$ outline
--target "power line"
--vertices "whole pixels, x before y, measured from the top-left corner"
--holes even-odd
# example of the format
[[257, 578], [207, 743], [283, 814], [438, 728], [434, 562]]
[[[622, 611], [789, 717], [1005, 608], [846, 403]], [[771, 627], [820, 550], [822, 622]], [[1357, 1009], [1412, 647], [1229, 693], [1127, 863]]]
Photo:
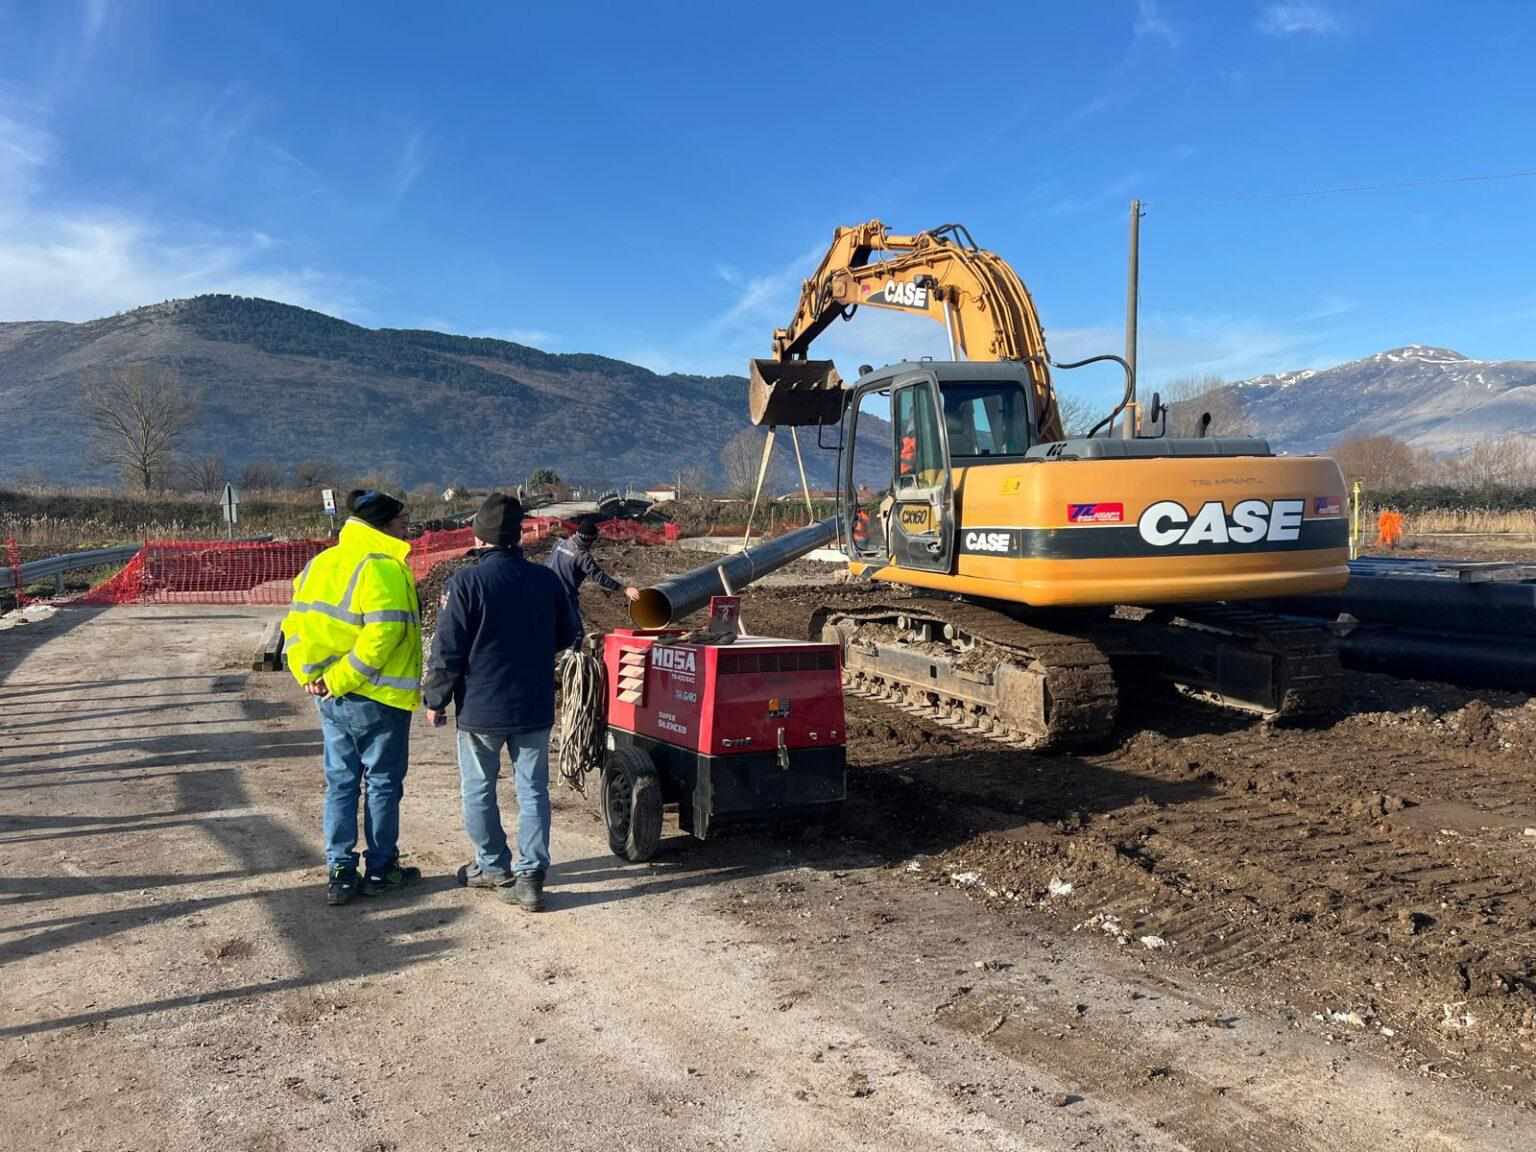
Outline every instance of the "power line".
[[[1267, 199], [1281, 200], [1354, 193], [1395, 191], [1426, 187], [1536, 178], [1536, 168], [1504, 172], [1431, 178], [1416, 180], [1283, 192], [1266, 192], [1238, 193], [1199, 202], [1204, 204], [1244, 200]], [[1196, 203], [1175, 196], [1167, 199], [1159, 198], [1145, 201], [1150, 208], [1169, 203], [1176, 206]]]

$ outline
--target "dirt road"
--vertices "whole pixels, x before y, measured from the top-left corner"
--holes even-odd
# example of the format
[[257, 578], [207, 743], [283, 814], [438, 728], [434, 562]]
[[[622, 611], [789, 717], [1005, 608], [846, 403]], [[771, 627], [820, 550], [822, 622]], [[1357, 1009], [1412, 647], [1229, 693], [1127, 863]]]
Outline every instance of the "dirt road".
[[[410, 897], [325, 908], [319, 847], [319, 740], [314, 713], [284, 677], [245, 672], [267, 610], [189, 607], [70, 611], [0, 638], [0, 1123], [13, 1149], [906, 1149], [1529, 1149], [1536, 1137], [1525, 1079], [1440, 1055], [1406, 1062], [1385, 1014], [1314, 1021], [1292, 961], [1248, 967], [1187, 945], [1210, 937], [1191, 917], [1228, 918], [1244, 884], [1217, 893], [1196, 859], [1159, 850], [1188, 843], [1196, 804], [1249, 789], [1232, 768], [1265, 739], [1241, 727], [1208, 738], [1166, 771], [1190, 777], [1176, 790], [1125, 779], [1113, 759], [1059, 762], [994, 751], [860, 701], [852, 708], [857, 757], [851, 836], [806, 842], [744, 837], [701, 846], [676, 837], [653, 866], [615, 861], [585, 803], [558, 791], [550, 913], [533, 918], [451, 882], [463, 855], [450, 733], [418, 727], [403, 814], [404, 844], [428, 878]], [[1252, 845], [1256, 869], [1278, 866], [1262, 850], [1282, 834], [1234, 805], [1226, 833]], [[1500, 856], [1470, 850], [1476, 879], [1496, 862], [1520, 888], [1536, 847], [1498, 840]], [[1150, 865], [1098, 847], [1122, 835], [1113, 821], [1141, 806]], [[1165, 733], [1116, 753], [1149, 766], [1185, 737]], [[1264, 921], [1242, 925], [1241, 951], [1262, 951]], [[1073, 882], [1070, 896], [1036, 895], [1035, 876]], [[1475, 808], [1490, 768], [1458, 785]], [[1253, 904], [1266, 912], [1280, 890], [1266, 880]], [[1321, 820], [1293, 794], [1279, 810]], [[1013, 805], [1049, 801], [1027, 817]]]

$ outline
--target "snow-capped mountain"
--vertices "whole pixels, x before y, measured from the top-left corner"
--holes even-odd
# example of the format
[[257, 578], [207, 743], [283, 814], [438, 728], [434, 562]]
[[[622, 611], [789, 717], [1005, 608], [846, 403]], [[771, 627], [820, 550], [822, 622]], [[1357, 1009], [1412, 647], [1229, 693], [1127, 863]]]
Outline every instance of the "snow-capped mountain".
[[1243, 411], [1246, 423], [1279, 449], [1291, 452], [1317, 452], [1346, 437], [1388, 435], [1438, 454], [1456, 453], [1480, 441], [1516, 434], [1536, 436], [1536, 361], [1493, 361], [1473, 359], [1447, 348], [1409, 345], [1329, 368], [1267, 375], [1229, 385], [1224, 391]]

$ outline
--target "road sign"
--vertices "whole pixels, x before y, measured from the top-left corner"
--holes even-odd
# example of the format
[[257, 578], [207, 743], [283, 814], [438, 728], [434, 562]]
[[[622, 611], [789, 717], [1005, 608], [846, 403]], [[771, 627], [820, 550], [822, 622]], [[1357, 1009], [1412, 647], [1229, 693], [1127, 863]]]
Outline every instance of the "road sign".
[[227, 534], [232, 537], [234, 527], [238, 522], [238, 511], [239, 499], [238, 494], [231, 484], [226, 483], [221, 500], [224, 518], [228, 527]]
[[334, 517], [336, 513], [336, 506], [334, 489], [329, 488], [324, 488], [321, 492], [323, 507], [327, 515]]

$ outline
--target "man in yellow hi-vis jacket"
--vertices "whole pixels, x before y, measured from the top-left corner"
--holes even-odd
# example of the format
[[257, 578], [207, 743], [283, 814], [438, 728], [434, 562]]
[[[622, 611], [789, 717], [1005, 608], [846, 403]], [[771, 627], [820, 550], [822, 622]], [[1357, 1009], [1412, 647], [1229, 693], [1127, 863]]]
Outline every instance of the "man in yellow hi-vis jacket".
[[[420, 699], [422, 652], [418, 597], [413, 574], [405, 562], [411, 547], [403, 538], [408, 523], [402, 503], [376, 490], [354, 490], [347, 499], [349, 514], [336, 545], [318, 554], [295, 579], [292, 607], [283, 622], [285, 662], [294, 676], [317, 701], [324, 739], [325, 801], [323, 826], [329, 877], [327, 901], [334, 906], [349, 903], [357, 893], [377, 895], [419, 880], [420, 869], [400, 866], [398, 855], [399, 808], [407, 768], [410, 723]], [[364, 788], [365, 873], [359, 878], [356, 848], [358, 798]]]

